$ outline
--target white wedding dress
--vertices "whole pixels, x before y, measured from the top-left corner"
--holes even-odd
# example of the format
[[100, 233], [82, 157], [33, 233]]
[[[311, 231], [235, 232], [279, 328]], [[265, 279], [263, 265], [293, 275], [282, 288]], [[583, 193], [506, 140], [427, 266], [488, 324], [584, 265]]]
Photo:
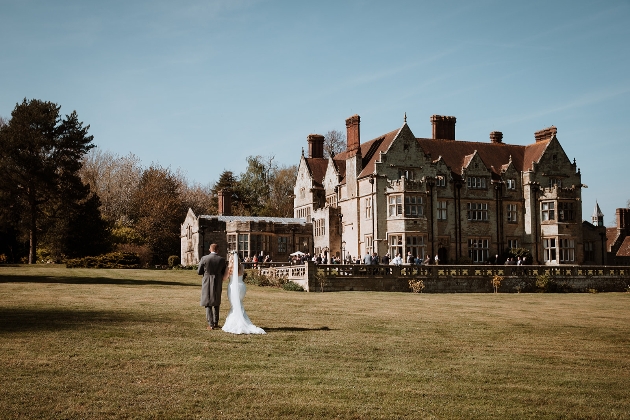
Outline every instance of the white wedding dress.
[[266, 334], [264, 330], [254, 325], [250, 320], [244, 309], [242, 302], [246, 292], [246, 286], [243, 280], [243, 276], [238, 276], [238, 256], [234, 254], [234, 266], [233, 274], [228, 285], [228, 297], [231, 307], [228, 314], [222, 329], [223, 331], [235, 334]]

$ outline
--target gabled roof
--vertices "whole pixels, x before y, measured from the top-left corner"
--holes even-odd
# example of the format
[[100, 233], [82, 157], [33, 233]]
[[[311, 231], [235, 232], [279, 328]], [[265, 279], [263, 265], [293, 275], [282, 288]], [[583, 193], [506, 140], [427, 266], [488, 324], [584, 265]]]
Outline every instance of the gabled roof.
[[630, 257], [630, 236], [626, 236], [616, 255], [616, 256], [621, 257]]
[[333, 159], [333, 163], [341, 179], [345, 179], [346, 167], [345, 160], [337, 160], [336, 157]]
[[[367, 148], [367, 152], [363, 154], [363, 168], [359, 177], [360, 178], [374, 173], [375, 163], [380, 156], [380, 152], [384, 152], [388, 150], [392, 142], [400, 131], [400, 129], [396, 129], [396, 130], [389, 132], [366, 143]], [[362, 148], [362, 154], [363, 152], [363, 146]]]
[[[400, 130], [401, 129], [397, 129], [388, 133], [375, 138], [360, 145], [362, 160], [362, 164], [363, 168], [359, 176], [359, 178], [366, 176], [374, 172], [374, 163], [379, 157], [380, 152], [385, 152], [389, 147]], [[346, 164], [345, 162], [347, 158], [351, 156], [349, 151], [345, 151], [338, 154], [334, 157], [335, 164], [342, 178], [342, 183], [345, 183]]]
[[328, 160], [323, 158], [305, 158], [306, 163], [313, 180], [314, 186], [317, 187], [323, 187], [322, 181], [323, 181], [326, 171], [328, 163]]
[[[459, 140], [416, 138], [419, 145], [426, 155], [430, 155], [433, 161], [437, 162], [441, 156], [445, 164], [457, 175], [461, 175], [462, 169], [466, 167], [476, 152], [488, 170], [492, 172], [494, 179], [498, 179], [502, 172], [508, 169], [510, 160], [516, 171], [526, 172], [533, 169], [533, 163], [538, 163], [553, 138], [540, 141], [526, 146], [501, 143], [483, 142], [471, 142]], [[402, 127], [368, 141], [359, 145], [362, 158], [362, 170], [358, 177], [359, 179], [374, 173], [375, 163], [380, 157], [380, 153], [387, 151], [396, 137], [406, 125], [406, 122]], [[325, 174], [327, 163], [326, 159], [307, 158], [306, 161], [316, 186], [322, 187], [322, 181]], [[346, 167], [346, 159], [353, 155], [347, 150], [334, 156], [333, 161], [341, 177], [341, 184], [345, 183]]]
[[532, 161], [538, 162], [550, 141], [543, 141], [527, 146], [495, 143], [470, 142], [458, 140], [445, 140], [418, 138], [417, 140], [423, 150], [435, 160], [440, 156], [454, 173], [461, 174], [463, 168], [467, 166], [476, 151], [479, 156], [489, 170], [498, 173], [507, 166], [511, 157], [512, 163], [517, 171], [527, 171], [531, 169]]
[[549, 144], [551, 140], [544, 140], [546, 141], [541, 141], [525, 146], [525, 152], [522, 161], [521, 165], [517, 166], [518, 170], [527, 171], [532, 170], [533, 168], [532, 162], [538, 163], [544, 152]]
[[612, 246], [614, 245], [619, 235], [619, 233], [616, 227], [607, 227], [606, 230], [607, 246], [607, 250], [610, 251]]

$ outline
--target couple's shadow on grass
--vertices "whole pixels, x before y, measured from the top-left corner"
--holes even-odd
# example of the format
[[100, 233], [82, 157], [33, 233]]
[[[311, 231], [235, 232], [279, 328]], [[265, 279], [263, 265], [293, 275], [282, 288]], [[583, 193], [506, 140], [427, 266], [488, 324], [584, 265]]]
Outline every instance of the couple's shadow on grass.
[[[51, 331], [84, 328], [96, 328], [100, 325], [106, 325], [143, 322], [152, 322], [144, 316], [128, 312], [124, 312], [100, 310], [71, 309], [61, 308], [0, 308], [0, 333], [7, 332], [42, 331]], [[267, 332], [299, 332], [322, 331], [332, 331], [328, 326], [308, 328], [307, 327], [262, 327]]]
[[66, 276], [16, 275], [0, 275], [0, 283], [35, 283], [58, 284], [92, 284], [115, 285], [152, 285], [175, 286], [183, 286], [200, 287], [197, 283], [190, 283], [167, 281], [148, 279], [129, 279], [119, 278], [97, 277]]
[[293, 327], [262, 327], [265, 331], [266, 332], [284, 332], [286, 331], [291, 332], [295, 332], [318, 331], [331, 331], [330, 327], [324, 326], [322, 327], [313, 328]]
[[52, 331], [83, 328], [85, 327], [90, 328], [105, 324], [119, 324], [133, 322], [143, 321], [143, 318], [131, 313], [97, 310], [84, 310], [57, 308], [0, 308], [0, 333], [5, 332], [44, 331]]

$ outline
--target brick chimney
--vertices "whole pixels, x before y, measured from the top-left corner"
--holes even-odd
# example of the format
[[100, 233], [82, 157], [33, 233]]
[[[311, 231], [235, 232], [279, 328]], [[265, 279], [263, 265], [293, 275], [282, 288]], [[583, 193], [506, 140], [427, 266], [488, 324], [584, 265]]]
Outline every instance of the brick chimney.
[[309, 152], [309, 158], [323, 158], [324, 154], [324, 136], [317, 134], [311, 134], [307, 137]]
[[494, 131], [490, 133], [490, 139], [492, 143], [502, 143], [503, 133], [499, 131]]
[[347, 137], [347, 150], [350, 152], [355, 151], [360, 151], [360, 116], [356, 114], [346, 119]]
[[456, 117], [450, 116], [433, 115], [431, 118], [432, 128], [432, 138], [436, 139], [455, 140], [455, 131]]
[[554, 136], [555, 136], [557, 132], [557, 128], [554, 126], [552, 126], [535, 132], [535, 138], [536, 142], [544, 141], [549, 140]]
[[224, 216], [231, 216], [231, 191], [226, 189], [218, 190], [218, 214]]
[[620, 232], [626, 232], [630, 233], [630, 208], [616, 208], [616, 218], [617, 230]]

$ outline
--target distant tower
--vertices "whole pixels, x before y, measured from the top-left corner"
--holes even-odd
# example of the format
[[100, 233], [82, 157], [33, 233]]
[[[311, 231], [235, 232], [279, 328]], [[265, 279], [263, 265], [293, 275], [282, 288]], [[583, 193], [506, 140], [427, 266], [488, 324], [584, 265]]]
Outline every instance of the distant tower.
[[596, 226], [604, 226], [604, 215], [601, 210], [596, 200], [596, 203], [592, 217], [592, 224]]

